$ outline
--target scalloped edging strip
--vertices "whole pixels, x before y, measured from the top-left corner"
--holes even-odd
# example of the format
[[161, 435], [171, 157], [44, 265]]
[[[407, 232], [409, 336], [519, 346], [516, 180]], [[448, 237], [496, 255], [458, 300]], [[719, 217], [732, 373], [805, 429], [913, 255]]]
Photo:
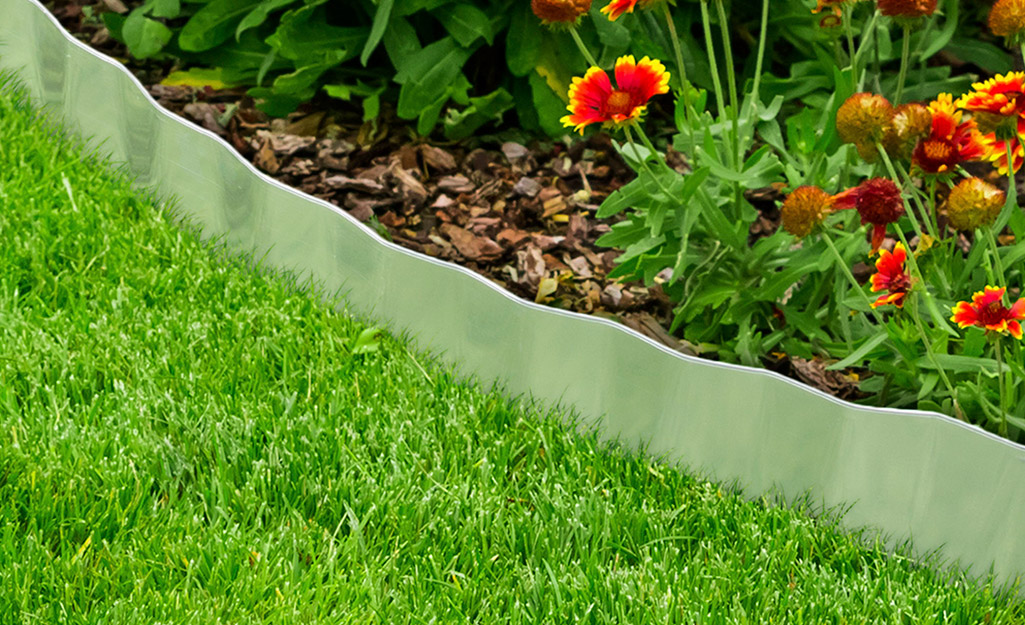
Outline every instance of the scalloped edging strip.
[[527, 393], [543, 401], [571, 405], [587, 423], [600, 423], [604, 435], [680, 462], [714, 479], [737, 482], [750, 496], [775, 490], [791, 498], [806, 493], [826, 506], [850, 505], [843, 523], [880, 529], [894, 543], [911, 536], [918, 554], [942, 548], [942, 556], [982, 576], [992, 569], [999, 582], [1018, 585], [1025, 570], [1025, 448], [940, 414], [864, 407], [841, 401], [768, 371], [706, 361], [675, 353], [612, 321], [547, 308], [518, 299], [466, 269], [412, 252], [385, 241], [336, 207], [284, 186], [258, 172], [220, 139], [160, 108], [126, 69], [70, 37], [36, 0], [0, 0], [0, 68], [16, 71], [36, 102], [57, 113], [69, 127], [103, 145], [101, 150], [125, 165], [142, 186], [157, 186], [210, 237], [221, 236], [234, 247], [253, 251], [271, 266], [310, 275], [329, 290], [342, 289], [351, 309], [409, 332], [420, 345], [481, 382], [499, 381], [510, 393]]

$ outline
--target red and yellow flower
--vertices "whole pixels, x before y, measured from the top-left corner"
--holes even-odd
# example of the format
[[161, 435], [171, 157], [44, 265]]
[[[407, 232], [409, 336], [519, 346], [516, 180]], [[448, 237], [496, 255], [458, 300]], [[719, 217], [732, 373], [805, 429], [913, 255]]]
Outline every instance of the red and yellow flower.
[[593, 123], [609, 124], [617, 127], [637, 122], [644, 113], [648, 102], [654, 95], [668, 93], [670, 75], [661, 62], [645, 57], [638, 63], [633, 56], [623, 56], [617, 60], [614, 71], [615, 87], [605, 71], [597, 67], [590, 68], [583, 77], [574, 77], [569, 92], [569, 114], [559, 120], [565, 125], [582, 133], [586, 126]]
[[880, 255], [875, 264], [877, 272], [870, 277], [871, 287], [872, 292], [887, 291], [885, 295], [880, 296], [872, 304], [873, 308], [884, 305], [891, 304], [902, 308], [905, 297], [911, 288], [912, 282], [911, 276], [905, 269], [905, 263], [907, 259], [907, 251], [902, 243], [897, 243], [892, 253], [884, 249], [880, 250]]
[[590, 10], [592, 0], [532, 0], [531, 7], [534, 14], [546, 25], [575, 25], [580, 18]]
[[1018, 44], [1025, 35], [1025, 0], [997, 0], [991, 9], [988, 19], [988, 25], [993, 34], [1004, 38], [1011, 44]]
[[928, 136], [917, 143], [912, 155], [912, 164], [915, 169], [925, 174], [939, 174], [952, 171], [961, 163], [983, 158], [987, 152], [986, 145], [973, 120], [962, 121], [962, 112], [954, 105], [952, 94], [941, 94], [927, 107], [932, 116], [931, 130]]
[[654, 5], [666, 0], [611, 0], [611, 2], [600, 10], [601, 13], [606, 14], [610, 21], [614, 21], [626, 13], [631, 13], [638, 7], [643, 9], [650, 8]]
[[899, 18], [911, 19], [930, 16], [937, 10], [937, 0], [877, 0], [877, 6], [881, 14], [885, 16]]
[[984, 291], [977, 292], [973, 295], [971, 303], [964, 301], [958, 302], [952, 310], [953, 314], [950, 320], [956, 323], [962, 328], [973, 326], [981, 328], [987, 331], [1002, 334], [1009, 334], [1018, 340], [1022, 339], [1023, 334], [1020, 321], [1025, 319], [1025, 298], [1020, 299], [1009, 308], [1004, 306], [1003, 297], [1007, 287], [1000, 287], [986, 286]]
[[1008, 146], [1013, 156], [1013, 160], [1009, 168], [1017, 172], [1025, 161], [1025, 149], [1017, 138], [1025, 132], [1025, 72], [1012, 72], [1004, 75], [999, 75], [984, 82], [972, 84], [973, 90], [958, 99], [957, 106], [973, 113], [973, 118], [983, 136], [986, 150], [986, 158], [994, 162], [1000, 172], [1006, 174], [1008, 170]]
[[875, 178], [864, 181], [856, 187], [833, 196], [833, 206], [838, 210], [854, 208], [858, 211], [863, 225], [872, 224], [871, 251], [875, 252], [883, 242], [887, 225], [895, 222], [905, 214], [905, 205], [901, 191], [893, 181], [887, 178]]

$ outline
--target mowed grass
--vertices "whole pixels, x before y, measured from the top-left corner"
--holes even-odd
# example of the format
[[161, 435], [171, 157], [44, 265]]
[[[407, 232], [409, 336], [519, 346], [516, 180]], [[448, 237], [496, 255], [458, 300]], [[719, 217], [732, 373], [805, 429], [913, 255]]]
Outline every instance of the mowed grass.
[[395, 338], [384, 336], [377, 352], [350, 353], [365, 326], [279, 278], [251, 271], [248, 263], [200, 242], [105, 166], [54, 134], [9, 87], [0, 104], [0, 623], [51, 623], [1014, 623], [1025, 618], [1021, 604], [984, 586], [864, 546], [866, 540], [793, 508], [756, 501], [576, 431], [565, 419], [459, 381]]

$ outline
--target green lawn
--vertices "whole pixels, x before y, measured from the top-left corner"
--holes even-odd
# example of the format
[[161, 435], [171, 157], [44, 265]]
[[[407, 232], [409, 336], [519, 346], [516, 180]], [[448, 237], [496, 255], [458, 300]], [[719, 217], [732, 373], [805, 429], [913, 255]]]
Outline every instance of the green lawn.
[[460, 382], [393, 337], [383, 337], [376, 352], [352, 353], [365, 326], [278, 279], [247, 270], [246, 263], [202, 244], [110, 170], [67, 142], [59, 142], [7, 88], [0, 100], [0, 623], [632, 623], [1012, 623], [1025, 619], [1023, 606], [993, 591], [863, 546], [863, 540], [792, 508], [747, 501], [730, 490], [576, 433], [563, 419]]

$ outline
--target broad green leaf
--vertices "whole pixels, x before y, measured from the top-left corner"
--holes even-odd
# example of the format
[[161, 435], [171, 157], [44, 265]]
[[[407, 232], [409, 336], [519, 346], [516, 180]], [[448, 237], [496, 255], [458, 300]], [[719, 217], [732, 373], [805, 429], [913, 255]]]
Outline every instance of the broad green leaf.
[[185, 25], [179, 34], [178, 43], [181, 48], [186, 51], [198, 52], [210, 49], [229, 39], [235, 31], [237, 25], [254, 6], [260, 3], [260, 0], [214, 0], [198, 11]]
[[282, 117], [294, 111], [299, 105], [313, 97], [316, 91], [312, 90], [296, 94], [278, 94], [270, 87], [255, 87], [246, 92], [257, 101], [256, 107], [273, 117]]
[[258, 27], [266, 21], [271, 13], [298, 2], [300, 0], [264, 0], [254, 8], [241, 20], [236, 28], [235, 35], [237, 41], [245, 31]]
[[278, 51], [280, 56], [303, 64], [320, 59], [323, 53], [341, 49], [346, 51], [346, 59], [354, 57], [363, 46], [369, 34], [369, 27], [341, 28], [328, 24], [323, 10], [316, 6], [308, 6], [288, 11], [282, 16], [280, 24], [274, 34], [267, 38], [267, 43]]
[[442, 24], [448, 32], [461, 46], [468, 47], [478, 39], [483, 38], [489, 46], [493, 43], [494, 31], [491, 21], [487, 14], [471, 4], [458, 3], [445, 5], [436, 9], [431, 12]]
[[393, 13], [397, 16], [402, 17], [423, 11], [430, 11], [436, 8], [452, 2], [454, 0], [401, 0], [394, 8]]
[[421, 51], [422, 47], [415, 29], [406, 19], [399, 17], [393, 17], [383, 36], [383, 41], [386, 51], [393, 66], [399, 71], [413, 57]]
[[478, 128], [491, 121], [495, 120], [513, 105], [513, 99], [510, 93], [502, 87], [484, 96], [470, 98], [470, 105], [461, 111], [450, 110], [444, 122], [446, 138], [450, 140], [458, 140], [472, 135]]
[[122, 31], [125, 42], [133, 56], [139, 59], [148, 58], [160, 52], [173, 36], [172, 31], [163, 24], [145, 16], [143, 10], [137, 9], [131, 12], [123, 24]]
[[273, 89], [278, 94], [294, 94], [307, 91], [313, 87], [323, 73], [338, 65], [345, 56], [345, 50], [338, 50], [326, 55], [322, 61], [301, 67], [293, 72], [279, 76], [273, 81]]
[[161, 18], [174, 18], [178, 17], [181, 11], [181, 6], [179, 0], [153, 0], [147, 3], [152, 7], [151, 16]]
[[464, 64], [471, 54], [471, 50], [460, 46], [450, 36], [425, 47], [420, 53], [406, 62], [395, 77], [395, 81], [401, 84], [397, 109], [398, 116], [405, 119], [417, 118], [425, 108], [435, 105], [438, 98], [446, 92], [456, 80]]
[[506, 36], [506, 59], [509, 70], [516, 76], [525, 76], [533, 71], [539, 54], [542, 38], [542, 32], [537, 19], [533, 14], [527, 2], [518, 3], [513, 11], [509, 27]]
[[389, 23], [394, 3], [394, 0], [380, 0], [376, 9], [371, 30], [361, 53], [360, 60], [362, 65], [366, 66], [369, 58], [380, 42], [385, 30]]

